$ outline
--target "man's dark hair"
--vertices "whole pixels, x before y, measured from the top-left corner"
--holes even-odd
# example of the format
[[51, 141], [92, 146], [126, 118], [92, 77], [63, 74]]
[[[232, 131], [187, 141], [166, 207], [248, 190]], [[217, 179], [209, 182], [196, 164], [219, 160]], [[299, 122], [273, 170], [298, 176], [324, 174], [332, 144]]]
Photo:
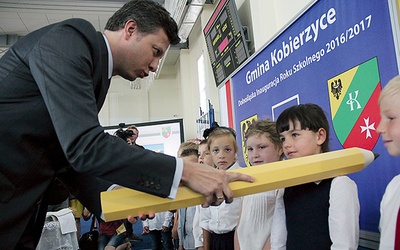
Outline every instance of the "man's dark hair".
[[162, 6], [158, 3], [150, 0], [131, 0], [125, 4], [117, 11], [113, 15], [108, 21], [105, 27], [106, 30], [116, 31], [124, 27], [125, 23], [129, 20], [134, 20], [137, 24], [139, 32], [144, 33], [150, 34], [156, 32], [160, 27], [164, 30], [167, 35], [169, 40], [172, 45], [175, 45], [179, 43], [180, 39], [178, 36], [178, 27], [176, 23], [167, 10]]

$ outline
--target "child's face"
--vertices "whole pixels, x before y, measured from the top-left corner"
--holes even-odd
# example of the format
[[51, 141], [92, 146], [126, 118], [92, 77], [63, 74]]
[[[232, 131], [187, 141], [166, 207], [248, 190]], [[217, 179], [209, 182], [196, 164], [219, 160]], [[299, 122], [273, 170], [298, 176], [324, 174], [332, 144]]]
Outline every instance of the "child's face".
[[225, 170], [226, 170], [234, 164], [236, 160], [236, 156], [235, 147], [234, 147], [232, 138], [231, 138], [227, 136], [220, 136], [218, 137], [213, 139], [212, 143], [210, 145], [210, 149], [212, 160], [215, 166], [220, 169]]
[[324, 128], [320, 128], [318, 132], [314, 132], [310, 130], [306, 129], [301, 129], [300, 121], [295, 121], [294, 123], [292, 122], [289, 123], [289, 130], [283, 132], [279, 135], [283, 144], [283, 149], [285, 156], [289, 159], [295, 158], [312, 155], [316, 154], [321, 153], [321, 145], [325, 142], [326, 138], [326, 132]]
[[251, 165], [256, 165], [263, 164], [280, 160], [280, 156], [282, 153], [282, 149], [277, 149], [276, 147], [270, 140], [267, 136], [269, 134], [260, 134], [254, 135], [249, 137], [246, 142], [246, 146], [248, 151], [248, 158]]
[[380, 109], [381, 120], [377, 129], [378, 133], [382, 134], [382, 138], [384, 145], [387, 149], [390, 155], [395, 156], [399, 156], [400, 154], [400, 98], [396, 95], [394, 96], [387, 96], [381, 100]]
[[198, 163], [203, 164], [209, 165], [210, 166], [214, 166], [211, 156], [210, 152], [207, 147], [207, 144], [200, 144], [198, 150], [199, 155], [198, 159]]

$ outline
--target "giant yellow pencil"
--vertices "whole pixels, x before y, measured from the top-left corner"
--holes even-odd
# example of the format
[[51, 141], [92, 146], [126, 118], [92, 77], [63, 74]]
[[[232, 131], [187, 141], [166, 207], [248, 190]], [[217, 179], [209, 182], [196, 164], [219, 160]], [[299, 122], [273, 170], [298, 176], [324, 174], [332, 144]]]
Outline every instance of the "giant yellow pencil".
[[[370, 151], [358, 148], [350, 148], [304, 157], [245, 168], [231, 171], [240, 172], [255, 177], [255, 181], [251, 183], [240, 181], [229, 183], [230, 187], [236, 197], [287, 187], [334, 177], [360, 171], [375, 159], [374, 153]], [[205, 197], [202, 195], [193, 191], [186, 187], [179, 187], [176, 198], [172, 200], [166, 198], [162, 198], [134, 190], [125, 188], [101, 193], [102, 210], [106, 221], [110, 221], [127, 218], [129, 216], [136, 216], [140, 214], [146, 214], [176, 209], [201, 204], [205, 202]]]

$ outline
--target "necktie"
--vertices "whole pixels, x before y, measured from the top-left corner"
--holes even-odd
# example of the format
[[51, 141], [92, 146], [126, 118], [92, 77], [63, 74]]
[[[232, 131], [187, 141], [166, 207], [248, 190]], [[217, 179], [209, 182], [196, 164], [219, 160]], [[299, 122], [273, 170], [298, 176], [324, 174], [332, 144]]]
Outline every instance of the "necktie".
[[187, 208], [183, 208], [185, 209], [181, 209], [183, 218], [182, 222], [183, 220], [183, 231], [185, 237], [187, 235], [186, 230], [186, 219], [187, 221], [186, 216], [186, 212]]
[[397, 219], [396, 227], [395, 238], [395, 248], [393, 249], [397, 250], [400, 250], [400, 207], [398, 212]]

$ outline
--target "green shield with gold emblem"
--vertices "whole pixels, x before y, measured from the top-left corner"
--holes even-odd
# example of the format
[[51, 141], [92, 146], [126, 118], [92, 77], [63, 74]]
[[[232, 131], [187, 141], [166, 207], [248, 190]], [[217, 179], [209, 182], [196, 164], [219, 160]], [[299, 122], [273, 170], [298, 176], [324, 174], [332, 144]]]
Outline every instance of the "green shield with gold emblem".
[[380, 79], [377, 58], [375, 57], [328, 80], [328, 86], [332, 123], [337, 137], [344, 148], [358, 147], [370, 150], [376, 145], [379, 135], [376, 131], [380, 119], [378, 101], [379, 95], [382, 89]]

